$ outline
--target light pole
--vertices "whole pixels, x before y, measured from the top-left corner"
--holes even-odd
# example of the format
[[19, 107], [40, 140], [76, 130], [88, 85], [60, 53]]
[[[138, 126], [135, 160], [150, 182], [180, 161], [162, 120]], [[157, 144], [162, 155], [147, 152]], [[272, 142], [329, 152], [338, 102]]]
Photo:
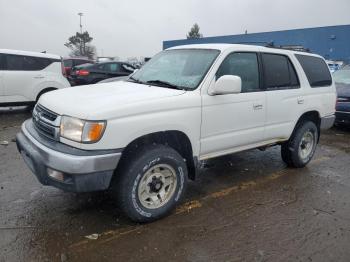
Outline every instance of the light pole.
[[83, 13], [81, 12], [77, 14], [80, 16], [80, 32], [82, 35], [82, 19]]

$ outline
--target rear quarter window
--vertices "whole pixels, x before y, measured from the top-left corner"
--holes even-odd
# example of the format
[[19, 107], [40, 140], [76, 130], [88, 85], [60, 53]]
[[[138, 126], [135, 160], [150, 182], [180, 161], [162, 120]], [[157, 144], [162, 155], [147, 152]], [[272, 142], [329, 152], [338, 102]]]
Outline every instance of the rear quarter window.
[[314, 88], [318, 87], [322, 87], [329, 86], [332, 84], [332, 78], [328, 67], [324, 60], [318, 57], [303, 55], [297, 54], [295, 55], [302, 67], [306, 75], [309, 82], [310, 86]]

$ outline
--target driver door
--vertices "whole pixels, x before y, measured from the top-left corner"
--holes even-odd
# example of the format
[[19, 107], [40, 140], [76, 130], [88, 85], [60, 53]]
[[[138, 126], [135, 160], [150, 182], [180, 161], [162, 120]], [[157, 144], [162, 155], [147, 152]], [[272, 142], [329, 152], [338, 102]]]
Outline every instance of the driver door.
[[236, 52], [228, 55], [219, 68], [211, 84], [214, 85], [217, 79], [224, 75], [235, 75], [241, 77], [242, 83], [242, 91], [238, 94], [213, 95], [205, 94], [202, 97], [202, 115], [201, 138], [201, 159], [222, 155], [248, 148], [264, 140], [264, 134], [266, 111], [266, 95], [264, 91], [261, 87], [261, 78], [259, 72], [259, 58], [257, 53], [253, 52]]

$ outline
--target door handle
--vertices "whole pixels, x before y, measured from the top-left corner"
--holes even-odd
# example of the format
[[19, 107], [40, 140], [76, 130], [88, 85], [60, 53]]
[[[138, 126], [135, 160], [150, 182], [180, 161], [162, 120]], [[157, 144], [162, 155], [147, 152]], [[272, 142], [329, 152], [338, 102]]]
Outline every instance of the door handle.
[[298, 98], [297, 101], [298, 104], [304, 104], [304, 99], [302, 98]]
[[263, 105], [261, 104], [254, 104], [253, 106], [254, 110], [261, 110], [263, 107]]
[[38, 75], [33, 77], [36, 79], [41, 79], [46, 78], [42, 75]]

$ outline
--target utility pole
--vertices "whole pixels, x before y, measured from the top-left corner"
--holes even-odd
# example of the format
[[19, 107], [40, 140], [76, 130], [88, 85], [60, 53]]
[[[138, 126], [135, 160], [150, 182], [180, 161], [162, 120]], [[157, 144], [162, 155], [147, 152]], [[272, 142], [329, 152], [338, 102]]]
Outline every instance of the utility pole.
[[80, 16], [80, 32], [82, 35], [82, 19], [83, 13], [81, 12], [77, 14]]
[[[83, 53], [85, 54], [85, 47], [84, 43], [80, 43], [80, 55], [84, 54]], [[80, 17], [80, 33], [82, 36], [82, 18], [83, 14], [84, 13], [80, 12], [78, 14]]]

